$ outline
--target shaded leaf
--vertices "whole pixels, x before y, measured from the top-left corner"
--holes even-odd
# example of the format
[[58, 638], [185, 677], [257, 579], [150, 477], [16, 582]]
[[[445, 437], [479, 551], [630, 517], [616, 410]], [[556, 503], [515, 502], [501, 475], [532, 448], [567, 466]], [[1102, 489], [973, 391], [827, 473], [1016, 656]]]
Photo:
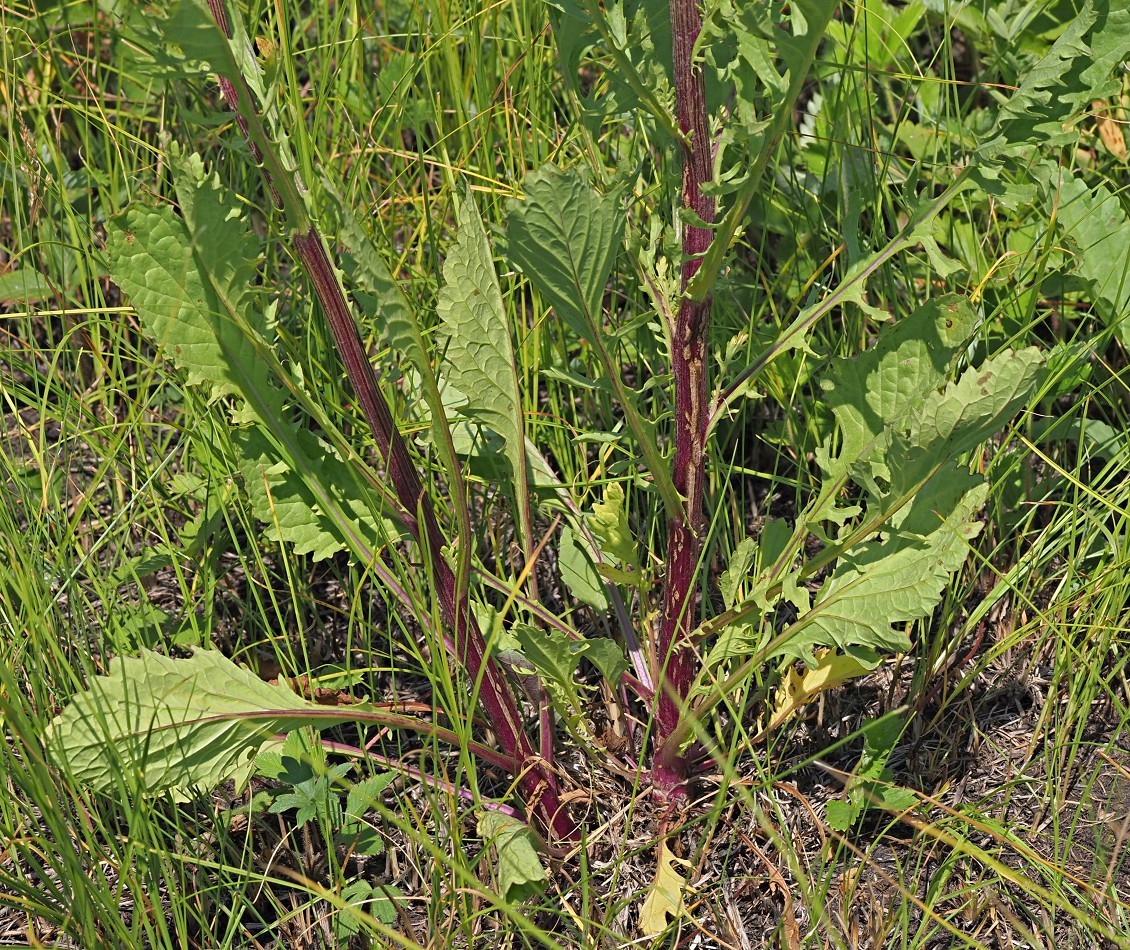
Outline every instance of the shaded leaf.
[[812, 609], [795, 624], [796, 633], [781, 644], [779, 651], [797, 657], [814, 666], [818, 665], [813, 652], [817, 646], [862, 646], [875, 651], [904, 652], [911, 646], [903, 625], [927, 615], [938, 603], [951, 574], [967, 560], [969, 541], [979, 533], [982, 525], [974, 520], [988, 492], [985, 483], [952, 463], [943, 469], [869, 542], [856, 545], [838, 561], [833, 572], [813, 598]]
[[508, 901], [519, 902], [542, 893], [548, 884], [548, 876], [538, 856], [537, 839], [532, 830], [520, 820], [494, 810], [486, 810], [480, 813], [478, 824], [478, 833], [494, 847], [498, 857], [497, 872], [500, 893]]
[[564, 526], [561, 531], [558, 553], [558, 565], [562, 581], [572, 596], [581, 602], [599, 611], [608, 610], [608, 602], [602, 578], [596, 567], [595, 558], [587, 549], [581, 537], [575, 534], [569, 526]]

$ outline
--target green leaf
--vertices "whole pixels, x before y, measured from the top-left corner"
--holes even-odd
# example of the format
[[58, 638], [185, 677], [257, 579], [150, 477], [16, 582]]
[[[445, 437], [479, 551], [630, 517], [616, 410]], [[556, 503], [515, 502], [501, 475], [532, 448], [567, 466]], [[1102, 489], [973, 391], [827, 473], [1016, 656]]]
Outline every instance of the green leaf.
[[331, 827], [340, 826], [342, 821], [340, 800], [336, 786], [336, 780], [343, 778], [353, 766], [348, 763], [327, 768], [325, 774], [318, 774], [293, 786], [293, 791], [279, 794], [268, 810], [273, 814], [281, 814], [294, 809], [296, 813], [294, 819], [297, 827], [322, 818]]
[[548, 876], [538, 856], [537, 838], [529, 827], [517, 819], [494, 810], [486, 810], [480, 813], [478, 824], [478, 833], [495, 848], [498, 857], [497, 872], [499, 891], [506, 900], [517, 903], [542, 893], [548, 884]]
[[949, 384], [942, 393], [929, 396], [902, 424], [902, 429], [892, 441], [886, 463], [891, 475], [891, 499], [897, 503], [947, 460], [978, 447], [1027, 402], [1044, 376], [1044, 356], [1036, 347], [1017, 351], [1006, 350], [964, 373], [957, 382]]
[[835, 360], [823, 383], [824, 399], [838, 423], [839, 450], [833, 461], [829, 443], [816, 454], [819, 462], [829, 475], [840, 474], [863, 460], [869, 463], [874, 475], [889, 477], [882, 460], [891, 436], [904, 419], [947, 382], [959, 349], [976, 325], [976, 313], [965, 298], [953, 295], [931, 300], [894, 325], [884, 328], [875, 345], [855, 358]]
[[[443, 322], [446, 347], [447, 380], [469, 398], [460, 411], [486, 425], [503, 438], [505, 454], [511, 468], [515, 496], [522, 512], [528, 510], [528, 484], [525, 430], [513, 344], [487, 234], [469, 189], [459, 207], [457, 237], [443, 266], [444, 285], [439, 294], [438, 313]], [[530, 530], [525, 518], [519, 517], [523, 534]], [[532, 538], [524, 537], [523, 544], [532, 545]]]
[[510, 202], [508, 220], [508, 256], [522, 270], [547, 301], [581, 338], [596, 346], [601, 323], [605, 288], [621, 244], [624, 219], [618, 194], [601, 196], [595, 192], [576, 169], [563, 170], [549, 164], [526, 176], [523, 185], [525, 200]]
[[26, 266], [0, 273], [0, 304], [7, 305], [38, 303], [51, 297], [52, 291], [46, 278], [33, 268]]
[[659, 451], [652, 424], [637, 408], [634, 393], [626, 388], [603, 338], [603, 294], [621, 245], [624, 219], [618, 194], [601, 196], [591, 188], [577, 169], [562, 170], [547, 164], [524, 179], [525, 199], [508, 203], [508, 255], [573, 330], [596, 351], [648, 471], [670, 517], [681, 517], [682, 505], [670, 473], [670, 467]]
[[594, 557], [582, 540], [569, 526], [564, 526], [561, 532], [558, 553], [558, 566], [562, 581], [568, 590], [576, 599], [598, 611], [608, 610], [608, 602], [603, 580], [597, 569]]
[[740, 602], [752, 599], [764, 609], [768, 607], [766, 584], [760, 582], [748, 587], [747, 582], [750, 578], [759, 579], [762, 574], [770, 569], [784, 553], [792, 536], [792, 531], [783, 519], [767, 519], [758, 539], [748, 538], [742, 540], [735, 549], [725, 570], [719, 580], [719, 588], [726, 609], [730, 610]]
[[355, 880], [342, 889], [341, 898], [345, 905], [334, 918], [334, 933], [344, 946], [350, 937], [360, 933], [365, 922], [361, 914], [366, 913], [382, 923], [392, 926], [398, 918], [396, 898], [403, 896], [401, 890], [393, 885], [374, 885], [364, 880]]
[[[118, 658], [110, 663], [111, 675], [96, 677], [85, 692], [79, 693], [49, 727], [46, 742], [50, 754], [73, 780], [99, 791], [114, 788], [119, 780], [153, 793], [168, 790], [184, 801], [193, 789], [208, 789], [251, 768], [256, 752], [272, 735], [314, 722], [308, 712], [318, 707], [281, 686], [271, 686], [214, 650], [195, 650], [188, 659], [176, 660], [145, 650], [138, 658]], [[316, 718], [319, 727], [349, 720], [344, 715], [340, 719]]]
[[618, 563], [639, 576], [640, 566], [634, 537], [629, 524], [625, 507], [625, 493], [622, 485], [616, 481], [607, 485], [602, 501], [596, 504], [588, 520], [589, 526], [599, 545], [602, 554], [613, 558]]
[[324, 558], [344, 547], [366, 565], [374, 558], [374, 541], [398, 534], [380, 515], [382, 501], [351, 465], [307, 430], [290, 421], [294, 414], [277, 382], [290, 385], [265, 338], [269, 329], [253, 292], [255, 243], [235, 201], [196, 156], [181, 156], [173, 149], [170, 160], [183, 218], [167, 206], [149, 207], [136, 203], [108, 223], [108, 245], [114, 278], [136, 308], [145, 331], [186, 375], [188, 384], [201, 386], [213, 399], [229, 394], [244, 401], [237, 417], [256, 424], [254, 428], [234, 431], [231, 442], [240, 452], [245, 486], [257, 516], [271, 527], [267, 537], [294, 543], [300, 552]]
[[310, 554], [314, 560], [324, 559], [345, 548], [356, 557], [369, 561], [376, 546], [401, 535], [394, 523], [375, 514], [380, 505], [356, 469], [311, 432], [291, 428], [286, 461], [280, 460], [278, 448], [256, 427], [232, 432], [232, 441], [239, 453], [243, 484], [255, 516], [266, 525], [265, 539], [293, 544], [296, 554]]
[[991, 173], [991, 166], [1008, 156], [1020, 154], [1030, 145], [1044, 149], [1070, 144], [1078, 138], [1077, 122], [1088, 113], [1091, 101], [1107, 99], [1121, 91], [1121, 79], [1115, 74], [1130, 54], [1130, 8], [1121, 0], [1088, 0], [1048, 52], [1024, 75], [1017, 90], [1001, 109], [989, 139], [977, 147], [977, 163]]
[[919, 800], [910, 790], [891, 784], [891, 773], [886, 765], [900, 738], [905, 724], [902, 716], [892, 713], [864, 724], [864, 747], [857, 769], [848, 783], [845, 800], [828, 802], [826, 815], [829, 825], [838, 831], [847, 832], [857, 823], [869, 806], [878, 806], [889, 811], [900, 812], [914, 807]]
[[574, 676], [582, 656], [588, 647], [586, 641], [570, 639], [564, 632], [555, 629], [541, 630], [525, 624], [515, 624], [512, 633], [520, 645], [522, 653], [534, 667], [552, 693], [567, 709], [573, 716], [579, 714], [581, 706], [578, 689]]
[[618, 685], [621, 677], [628, 669], [629, 665], [621, 646], [613, 640], [608, 638], [590, 638], [585, 641], [587, 648], [584, 653], [584, 657], [598, 669], [606, 681], [614, 688]]
[[[203, 386], [214, 398], [228, 393], [259, 400], [264, 407], [278, 407], [280, 396], [269, 386], [267, 366], [257, 356], [254, 336], [265, 331], [265, 324], [253, 309], [245, 306], [249, 281], [242, 292], [231, 284], [237, 272], [249, 277], [255, 274], [249, 263], [256, 249], [228, 194], [222, 191], [215, 175], [197, 179], [193, 205], [200, 232], [194, 235], [171, 207], [135, 203], [109, 221], [107, 243], [114, 279], [136, 308], [146, 333], [186, 375], [188, 384]], [[210, 250], [213, 243], [223, 248], [230, 259], [221, 264]]]
[[524, 429], [514, 353], [504, 305], [487, 236], [472, 195], [468, 192], [459, 208], [457, 237], [443, 265], [444, 285], [440, 291], [437, 309], [444, 325], [446, 379], [469, 399], [462, 411], [484, 423], [505, 439], [507, 455], [515, 471], [524, 469]]
[[1072, 269], [1086, 285], [1103, 320], [1114, 329], [1124, 345], [1130, 345], [1130, 220], [1119, 198], [1102, 184], [1092, 190], [1080, 177], [1049, 163], [1039, 167], [1034, 174], [1041, 184], [1041, 193], [1068, 247], [1074, 252]]
[[856, 545], [839, 560], [833, 572], [814, 597], [812, 609], [795, 623], [796, 633], [781, 643], [778, 651], [804, 660], [816, 667], [815, 648], [834, 644], [842, 649], [859, 645], [878, 651], [905, 652], [911, 644], [901, 625], [927, 615], [938, 603], [951, 574], [967, 560], [969, 541], [979, 533], [981, 525], [973, 519], [983, 504], [988, 490], [983, 481], [952, 463], [936, 474], [872, 541]]

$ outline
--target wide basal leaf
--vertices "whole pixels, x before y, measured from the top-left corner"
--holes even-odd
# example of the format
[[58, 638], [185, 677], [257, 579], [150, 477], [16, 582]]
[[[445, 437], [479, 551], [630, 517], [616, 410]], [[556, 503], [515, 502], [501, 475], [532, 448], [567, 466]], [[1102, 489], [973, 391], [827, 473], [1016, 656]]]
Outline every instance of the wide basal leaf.
[[461, 411], [489, 427], [502, 437], [519, 505], [525, 505], [528, 492], [524, 421], [512, 339], [487, 235], [473, 198], [469, 190], [458, 209], [458, 234], [443, 267], [444, 282], [437, 308], [444, 325], [446, 348], [446, 379], [469, 399]]
[[[107, 243], [114, 279], [137, 310], [146, 333], [185, 374], [190, 385], [203, 385], [212, 397], [233, 393], [267, 408], [277, 406], [280, 398], [269, 385], [267, 367], [257, 355], [254, 337], [266, 331], [260, 312], [246, 304], [258, 249], [229, 194], [221, 188], [217, 176], [206, 174], [196, 157], [174, 164], [179, 192], [189, 200], [196, 232], [169, 205], [151, 206], [136, 202], [107, 223]], [[223, 256], [212, 252], [218, 246]]]
[[377, 516], [370, 492], [354, 466], [345, 461], [331, 448], [310, 432], [292, 428], [287, 446], [287, 461], [281, 461], [278, 450], [258, 428], [248, 428], [232, 433], [233, 444], [238, 448], [244, 487], [255, 516], [267, 526], [266, 539], [293, 544], [296, 554], [310, 554], [314, 560], [326, 559], [344, 548], [364, 563], [369, 563], [378, 547], [400, 534], [393, 522]]
[[1044, 375], [1044, 355], [1038, 348], [1030, 347], [1019, 351], [1006, 350], [964, 373], [958, 381], [926, 399], [900, 427], [891, 445], [887, 461], [891, 476], [891, 489], [887, 509], [901, 503], [901, 499], [915, 490], [920, 482], [947, 461], [982, 444], [1028, 401]]
[[798, 657], [815, 667], [815, 649], [821, 646], [858, 647], [881, 652], [904, 652], [911, 646], [904, 625], [925, 616], [938, 604], [949, 578], [967, 559], [970, 541], [980, 532], [981, 524], [974, 520], [987, 495], [987, 484], [951, 462], [928, 482], [909, 504], [899, 511], [881, 533], [843, 556], [813, 599], [812, 609], [796, 623], [798, 632], [781, 644], [779, 652]]
[[[233, 776], [248, 773], [258, 749], [273, 735], [313, 722], [309, 711], [318, 707], [282, 686], [271, 686], [214, 650], [196, 650], [189, 658], [175, 660], [147, 650], [136, 658], [117, 658], [110, 663], [110, 675], [95, 678], [87, 690], [78, 694], [50, 726], [45, 740], [50, 756], [78, 783], [97, 790], [113, 789], [119, 781], [149, 792], [169, 791], [183, 799], [193, 790], [206, 790]], [[333, 724], [327, 718], [316, 719], [319, 726]]]

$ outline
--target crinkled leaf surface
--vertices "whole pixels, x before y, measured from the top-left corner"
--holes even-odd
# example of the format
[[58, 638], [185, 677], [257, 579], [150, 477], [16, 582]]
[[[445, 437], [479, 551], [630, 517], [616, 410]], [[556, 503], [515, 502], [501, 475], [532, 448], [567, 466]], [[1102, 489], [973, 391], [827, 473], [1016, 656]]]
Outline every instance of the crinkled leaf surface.
[[825, 402], [834, 413], [839, 433], [839, 451], [833, 463], [827, 445], [817, 456], [830, 475], [864, 460], [877, 463], [882, 457], [895, 427], [930, 395], [946, 384], [958, 348], [973, 330], [977, 317], [967, 299], [953, 295], [931, 300], [897, 323], [884, 329], [875, 345], [855, 358], [835, 360], [823, 384]]
[[[267, 368], [257, 357], [252, 335], [265, 329], [253, 308], [244, 307], [254, 269], [250, 262], [257, 249], [249, 240], [239, 240], [243, 222], [214, 175], [196, 181], [196, 211], [202, 234], [192, 235], [185, 221], [170, 206], [149, 206], [136, 202], [108, 222], [108, 249], [114, 278], [136, 308], [145, 331], [186, 375], [189, 385], [203, 385], [213, 397], [225, 394], [256, 396], [268, 405], [277, 405], [278, 397], [269, 385]], [[217, 262], [204, 238], [224, 248], [228, 258], [218, 272], [212, 269]], [[243, 277], [243, 291], [232, 285], [238, 275]]]
[[952, 462], [926, 484], [914, 499], [894, 516], [879, 537], [855, 547], [838, 561], [834, 570], [816, 594], [810, 612], [798, 621], [798, 633], [784, 642], [779, 650], [817, 666], [813, 648], [835, 644], [841, 648], [860, 646], [879, 651], [904, 652], [911, 644], [902, 625], [927, 615], [939, 601], [950, 575], [966, 561], [969, 542], [978, 534], [982, 525], [974, 520], [986, 497], [987, 485]]
[[194, 789], [206, 790], [233, 776], [248, 771], [259, 748], [274, 734], [316, 722], [320, 726], [347, 721], [347, 715], [335, 720], [307, 715], [316, 706], [282, 686], [272, 686], [214, 650], [195, 650], [188, 659], [172, 659], [147, 650], [135, 658], [123, 657], [112, 660], [110, 676], [96, 677], [86, 691], [77, 694], [49, 728], [46, 742], [49, 752], [73, 779], [99, 791], [114, 788], [119, 774], [128, 786], [135, 783], [148, 792], [170, 791], [183, 799]]
[[345, 547], [364, 563], [372, 560], [375, 543], [392, 534], [391, 527], [376, 515], [381, 505], [350, 464], [290, 420], [294, 413], [273, 376], [281, 370], [266, 340], [267, 323], [252, 291], [257, 245], [231, 196], [196, 156], [180, 156], [174, 149], [170, 161], [183, 218], [170, 207], [134, 204], [108, 223], [108, 243], [113, 276], [137, 310], [143, 327], [193, 385], [200, 385], [213, 398], [228, 394], [244, 401], [238, 417], [256, 425], [233, 433], [233, 442], [242, 454], [242, 475], [257, 516], [270, 526], [270, 536], [295, 544], [300, 552], [325, 557]]
[[1031, 347], [1018, 351], [1003, 351], [976, 368], [968, 370], [941, 392], [926, 399], [909, 420], [905, 420], [891, 445], [887, 463], [891, 476], [891, 498], [897, 500], [916, 490], [919, 483], [947, 460], [974, 449], [996, 432], [1002, 424], [1025, 404], [1043, 378], [1044, 356], [1038, 348]]
[[446, 379], [468, 398], [461, 411], [478, 420], [502, 437], [505, 452], [515, 483], [515, 493], [521, 505], [527, 495], [527, 475], [524, 422], [512, 338], [486, 232], [472, 195], [468, 190], [459, 208], [457, 237], [443, 266], [444, 285], [439, 294], [438, 313], [444, 324]]
[[340, 458], [336, 451], [308, 431], [292, 428], [288, 448], [289, 462], [279, 461], [279, 452], [260, 430], [253, 428], [234, 432], [232, 438], [240, 453], [240, 470], [246, 492], [255, 516], [267, 526], [265, 538], [292, 543], [297, 554], [311, 554], [315, 560], [324, 559], [343, 549], [365, 559], [375, 547], [400, 534], [393, 522], [374, 515], [375, 501], [354, 467]]
[[976, 149], [978, 162], [983, 165], [995, 162], [1032, 144], [1045, 148], [1069, 144], [1077, 139], [1076, 122], [1089, 111], [1092, 100], [1104, 100], [1121, 90], [1121, 81], [1115, 73], [1130, 55], [1130, 7], [1122, 0], [1088, 0], [1045, 56], [1035, 63], [1022, 78], [1019, 88], [1001, 109], [990, 138]]
[[538, 856], [536, 837], [530, 828], [518, 819], [494, 810], [488, 810], [481, 813], [478, 822], [478, 833], [493, 845], [498, 857], [497, 873], [500, 892], [506, 900], [518, 902], [542, 893], [548, 882], [548, 876]]
[[523, 184], [525, 200], [510, 202], [508, 218], [508, 256], [525, 274], [562, 318], [584, 339], [593, 342], [601, 324], [602, 302], [606, 284], [620, 247], [624, 221], [618, 194], [599, 195], [576, 169], [562, 169], [548, 164], [526, 176]]

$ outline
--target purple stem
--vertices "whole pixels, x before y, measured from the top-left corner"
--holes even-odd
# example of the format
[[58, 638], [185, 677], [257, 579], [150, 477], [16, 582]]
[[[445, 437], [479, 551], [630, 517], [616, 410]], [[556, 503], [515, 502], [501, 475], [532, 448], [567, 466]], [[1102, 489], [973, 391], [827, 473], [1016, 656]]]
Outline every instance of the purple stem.
[[[535, 750], [523, 725], [515, 698], [501, 671], [486, 652], [486, 642], [469, 608], [467, 598], [442, 553], [446, 545], [430, 498], [423, 488], [405, 442], [378, 387], [352, 311], [337, 280], [325, 243], [312, 225], [293, 234], [293, 249], [310, 277], [351, 384], [384, 459], [398, 499], [405, 510], [407, 529], [427, 548], [433, 586], [445, 624], [452, 630], [453, 653], [474, 682], [481, 682], [480, 701], [506, 755], [518, 765], [517, 776], [528, 805], [550, 836], [567, 840], [576, 838], [576, 826], [559, 798], [556, 776]], [[210, 9], [221, 31], [230, 40], [232, 31], [223, 0], [209, 0]], [[221, 89], [230, 106], [237, 111], [238, 93], [231, 82], [221, 77]], [[244, 117], [239, 116], [239, 124], [257, 159], [262, 160]], [[267, 180], [277, 204], [283, 205], [269, 175]]]
[[[713, 296], [709, 294], [698, 303], [684, 296], [676, 315], [672, 343], [672, 364], [675, 381], [675, 446], [673, 473], [676, 488], [684, 500], [683, 513], [669, 524], [666, 572], [656, 660], [666, 665], [659, 683], [653, 780], [658, 791], [671, 799], [685, 795], [687, 760], [669, 740], [685, 713], [685, 705], [697, 666], [691, 633], [695, 619], [694, 591], [702, 545], [703, 491], [708, 410], [706, 347]], [[715, 200], [702, 189], [712, 178], [712, 152], [703, 73], [692, 63], [693, 50], [703, 22], [697, 0], [670, 0], [677, 119], [682, 136], [682, 207], [706, 226], [715, 220]], [[683, 261], [680, 286], [686, 290], [712, 240], [712, 230], [684, 220], [682, 239]]]

